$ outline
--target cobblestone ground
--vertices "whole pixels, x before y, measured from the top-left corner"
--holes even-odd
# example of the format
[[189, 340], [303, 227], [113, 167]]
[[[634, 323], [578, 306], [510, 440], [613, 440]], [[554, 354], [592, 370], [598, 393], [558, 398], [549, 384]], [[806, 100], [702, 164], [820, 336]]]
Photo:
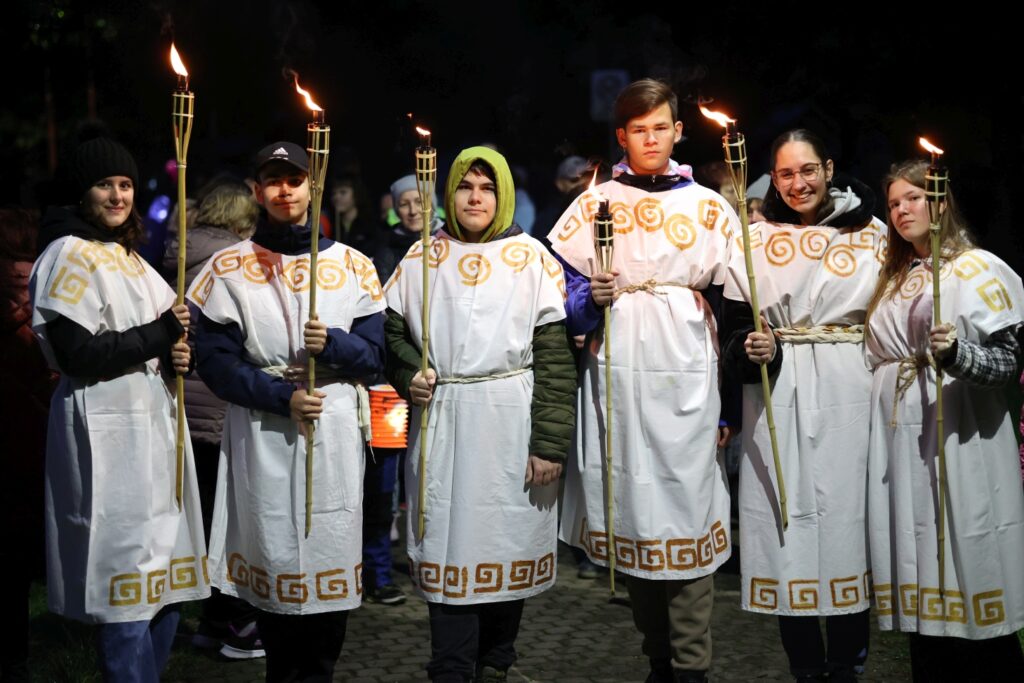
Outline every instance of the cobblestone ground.
[[[563, 547], [560, 552], [557, 583], [552, 589], [527, 601], [517, 647], [520, 659], [508, 676], [512, 682], [621, 683], [644, 681], [648, 665], [640, 650], [641, 640], [633, 625], [629, 606], [609, 602], [607, 577], [590, 581], [578, 579], [571, 554]], [[346, 641], [334, 680], [352, 683], [384, 683], [427, 680], [423, 667], [429, 656], [428, 612], [421, 600], [412, 596], [403, 606], [388, 606], [366, 603], [350, 615]], [[717, 682], [750, 681], [790, 681], [774, 618], [740, 611], [740, 585], [738, 573], [728, 565], [717, 573], [712, 631], [714, 646], [711, 680]], [[210, 683], [262, 682], [264, 671], [262, 660], [227, 662], [183, 646], [173, 657], [167, 680]], [[863, 682], [909, 681], [909, 660], [900, 635], [881, 634], [872, 632], [871, 651]], [[396, 582], [406, 591], [412, 590], [402, 567], [396, 567]]]

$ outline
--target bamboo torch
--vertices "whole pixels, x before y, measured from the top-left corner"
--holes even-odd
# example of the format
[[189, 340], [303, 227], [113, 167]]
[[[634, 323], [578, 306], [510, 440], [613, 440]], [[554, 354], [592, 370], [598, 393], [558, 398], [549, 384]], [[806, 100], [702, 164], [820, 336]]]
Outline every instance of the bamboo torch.
[[[178, 77], [177, 87], [172, 95], [172, 125], [175, 143], [175, 151], [177, 167], [178, 213], [178, 248], [176, 305], [182, 305], [185, 299], [185, 282], [187, 242], [186, 229], [186, 180], [187, 154], [193, 122], [194, 95], [188, 88], [188, 72], [172, 42], [170, 49], [170, 59], [172, 67]], [[178, 508], [182, 510], [185, 434], [184, 378], [179, 372], [176, 376], [176, 414], [177, 418], [176, 445], [175, 497]]]
[[[612, 439], [613, 401], [611, 363], [611, 303], [604, 308], [605, 395], [606, 414], [605, 429], [605, 449], [606, 527], [609, 564], [610, 592], [613, 599], [616, 591], [615, 576], [617, 554], [614, 530], [614, 493], [612, 463]], [[613, 218], [609, 210], [609, 201], [601, 196], [597, 212], [594, 219], [595, 250], [598, 256], [601, 272], [608, 273], [612, 270], [614, 243]], [[596, 182], [597, 170], [596, 168], [590, 186], [591, 190]]]
[[[941, 264], [940, 219], [944, 209], [948, 186], [948, 170], [940, 164], [940, 158], [944, 151], [933, 145], [922, 136], [918, 143], [931, 154], [931, 162], [926, 173], [926, 195], [929, 207], [933, 294], [933, 325], [941, 325], [940, 296], [940, 274]], [[944, 601], [945, 579], [945, 501], [947, 490], [946, 461], [944, 443], [943, 384], [943, 374], [940, 366], [936, 363], [935, 369], [936, 399], [936, 429], [938, 464], [938, 494], [937, 545], [940, 600]]]
[[[307, 151], [309, 155], [309, 176], [311, 203], [311, 231], [309, 276], [310, 280], [309, 303], [309, 320], [317, 320], [318, 260], [318, 248], [320, 224], [321, 202], [325, 182], [329, 151], [330, 127], [325, 124], [325, 110], [314, 102], [310, 94], [299, 85], [297, 75], [294, 75], [296, 92], [304, 97], [307, 107], [311, 110], [313, 118], [307, 126]], [[306, 426], [305, 495], [305, 537], [309, 536], [312, 524], [313, 482], [313, 463], [315, 423], [311, 420]], [[313, 395], [316, 385], [316, 375], [315, 356], [308, 354], [308, 394]]]
[[[749, 222], [746, 204], [747, 162], [745, 136], [736, 129], [734, 120], [721, 113], [711, 111], [701, 105], [701, 110], [704, 116], [717, 122], [724, 127], [725, 133], [722, 139], [725, 158], [736, 195], [740, 216], [746, 269], [755, 329], [758, 334], [762, 332], [761, 316], [750, 244]], [[774, 419], [770, 384], [766, 364], [760, 364], [764, 406], [776, 476], [782, 525], [784, 532], [788, 527], [788, 510], [786, 493], [778, 446]]]
[[[430, 231], [433, 207], [432, 203], [436, 180], [436, 149], [431, 146], [431, 131], [416, 126], [421, 139], [421, 144], [415, 151], [417, 188], [421, 199], [423, 223], [421, 234], [422, 266], [422, 296], [421, 373], [425, 378], [429, 367], [429, 259], [431, 242]], [[427, 465], [427, 444], [429, 405], [424, 405], [421, 410], [419, 469], [417, 537], [423, 539], [425, 531], [425, 520]]]

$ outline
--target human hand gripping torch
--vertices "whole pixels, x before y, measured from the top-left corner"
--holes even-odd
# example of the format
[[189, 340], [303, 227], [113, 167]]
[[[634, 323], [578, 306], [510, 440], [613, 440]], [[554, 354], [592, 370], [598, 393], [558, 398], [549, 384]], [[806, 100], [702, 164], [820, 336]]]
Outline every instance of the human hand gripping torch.
[[[304, 97], [307, 107], [312, 111], [313, 119], [307, 126], [307, 151], [309, 155], [309, 176], [311, 203], [311, 229], [309, 275], [310, 286], [309, 295], [309, 320], [317, 320], [318, 260], [318, 248], [321, 207], [321, 201], [324, 189], [329, 152], [330, 134], [330, 127], [325, 124], [325, 110], [314, 102], [310, 94], [300, 86], [296, 74], [295, 79], [295, 90]], [[312, 522], [313, 484], [313, 463], [315, 423], [311, 421], [306, 425], [305, 496], [305, 537], [309, 536]], [[308, 393], [313, 396], [316, 386], [316, 371], [315, 356], [308, 354]]]
[[[611, 346], [611, 304], [604, 306], [605, 401], [606, 410], [605, 429], [605, 452], [606, 526], [609, 567], [610, 593], [614, 599], [616, 591], [615, 575], [617, 552], [614, 531], [614, 493], [612, 463], [612, 424], [613, 416], [612, 399]], [[594, 228], [595, 250], [597, 254], [601, 271], [607, 273], [612, 271], [614, 243], [613, 218], [609, 210], [609, 201], [599, 194], [600, 199], [597, 212], [594, 218]], [[596, 168], [589, 189], [593, 189], [597, 174]]]
[[[734, 120], [721, 113], [711, 111], [701, 105], [703, 115], [717, 122], [726, 129], [722, 139], [725, 158], [736, 195], [741, 222], [742, 238], [748, 283], [754, 320], [755, 331], [759, 333], [763, 331], [750, 243], [749, 222], [746, 203], [747, 159], [744, 135], [736, 129]], [[782, 526], [784, 532], [788, 527], [788, 512], [786, 491], [779, 453], [773, 411], [770, 382], [766, 364], [760, 365], [765, 412], [776, 476]]]
[[[186, 178], [187, 154], [193, 122], [194, 95], [188, 88], [188, 73], [172, 42], [170, 50], [170, 59], [172, 67], [178, 77], [177, 87], [172, 95], [172, 125], [175, 142], [175, 151], [177, 167], [178, 211], [178, 248], [176, 305], [184, 304], [185, 294], [187, 237], [186, 236]], [[176, 442], [175, 497], [178, 508], [182, 509], [185, 434], [184, 377], [179, 372], [176, 376], [176, 409], [177, 423]], [[182, 337], [183, 342], [187, 335]]]
[[[433, 208], [432, 200], [436, 182], [436, 149], [431, 146], [431, 131], [416, 126], [421, 139], [421, 145], [415, 149], [416, 166], [415, 171], [418, 191], [421, 200], [423, 223], [421, 234], [422, 268], [422, 297], [421, 374], [426, 377], [429, 366], [429, 282], [430, 232]], [[419, 474], [417, 535], [420, 540], [424, 537], [425, 527], [427, 444], [429, 403], [422, 407], [419, 439], [420, 445], [418, 470]]]
[[[926, 173], [926, 195], [929, 207], [933, 294], [933, 326], [941, 324], [940, 299], [940, 274], [941, 264], [940, 219], [944, 209], [948, 186], [948, 170], [941, 165], [940, 158], [944, 151], [933, 145], [922, 136], [918, 143], [931, 154], [931, 162]], [[938, 493], [937, 540], [939, 584], [940, 600], [944, 601], [945, 579], [945, 501], [947, 490], [947, 473], [944, 442], [943, 389], [943, 373], [937, 362], [935, 367], [936, 381], [936, 430], [938, 465]]]

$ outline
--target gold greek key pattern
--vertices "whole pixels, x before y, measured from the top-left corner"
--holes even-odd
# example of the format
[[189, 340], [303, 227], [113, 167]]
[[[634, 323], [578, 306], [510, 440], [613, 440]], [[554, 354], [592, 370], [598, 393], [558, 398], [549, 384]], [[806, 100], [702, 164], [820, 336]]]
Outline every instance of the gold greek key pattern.
[[209, 583], [205, 569], [206, 557], [201, 558], [198, 564], [195, 556], [171, 559], [167, 569], [159, 569], [143, 574], [138, 572], [117, 574], [110, 578], [108, 603], [114, 607], [139, 605], [144, 601], [148, 604], [156, 604], [160, 602], [168, 590], [172, 591], [193, 588], [198, 585], [198, 574], [200, 565], [203, 569], [204, 582]]
[[918, 595], [918, 615], [921, 620], [942, 621], [950, 622], [967, 623], [966, 609], [961, 591], [946, 590], [945, 596], [940, 597], [940, 593], [937, 588], [921, 588]]
[[767, 260], [771, 265], [778, 266], [783, 266], [789, 263], [794, 258], [796, 251], [792, 238], [788, 232], [776, 232], [769, 236], [767, 243], [765, 247]]
[[981, 258], [971, 251], [962, 253], [956, 261], [954, 267], [954, 272], [956, 276], [963, 280], [968, 280], [982, 272], [989, 270], [988, 264]]
[[830, 236], [829, 231], [825, 230], [808, 228], [800, 231], [800, 239], [799, 243], [801, 254], [806, 258], [812, 260], [820, 260], [824, 254], [830, 242]]
[[696, 229], [690, 218], [682, 214], [672, 214], [664, 223], [664, 232], [666, 237], [671, 244], [682, 251], [687, 249], [695, 243], [697, 235]]
[[554, 258], [545, 253], [541, 255], [543, 267], [547, 275], [556, 281], [557, 285], [564, 301], [567, 296], [567, 294], [562, 265]]
[[335, 569], [316, 574], [315, 581], [316, 596], [318, 600], [326, 601], [343, 599], [348, 596], [348, 582], [344, 577], [345, 569]]
[[535, 261], [537, 257], [537, 252], [531, 245], [518, 242], [512, 242], [505, 245], [501, 251], [501, 257], [502, 261], [516, 272], [521, 272], [531, 263]]
[[824, 259], [824, 264], [827, 270], [833, 274], [840, 277], [848, 277], [854, 274], [857, 268], [857, 259], [854, 252], [854, 248], [848, 245], [836, 244], [831, 247], [825, 252]]
[[353, 570], [355, 578], [356, 586], [356, 595], [360, 597], [363, 593], [362, 579], [363, 563], [358, 563]]
[[[637, 568], [644, 571], [682, 571], [710, 566], [717, 556], [727, 551], [729, 547], [728, 534], [722, 522], [717, 520], [711, 527], [708, 533], [698, 538], [646, 539], [636, 539], [615, 535], [616, 562], [619, 567], [626, 569]], [[581, 524], [579, 542], [593, 559], [608, 561], [608, 540], [606, 532], [590, 531], [585, 517]]]
[[818, 580], [814, 579], [800, 579], [788, 581], [788, 587], [790, 607], [794, 610], [816, 610], [819, 605]]
[[888, 236], [880, 233], [878, 241], [878, 247], [875, 252], [875, 258], [878, 263], [884, 265], [884, 264], [888, 249]]
[[659, 200], [651, 197], [647, 197], [642, 199], [634, 205], [634, 215], [636, 220], [636, 224], [649, 233], [661, 229], [665, 218], [664, 211]]
[[194, 283], [190, 297], [201, 306], [205, 305], [207, 299], [213, 287], [213, 270], [206, 270], [198, 281]]
[[829, 583], [833, 605], [838, 608], [843, 608], [855, 605], [860, 602], [860, 589], [861, 577], [855, 576], [844, 577], [831, 579]]
[[635, 224], [633, 213], [628, 205], [623, 202], [614, 202], [609, 208], [613, 221], [613, 232], [620, 234], [627, 234], [633, 231]]
[[345, 576], [355, 576], [355, 595], [362, 595], [361, 572], [362, 564], [357, 565], [350, 573], [344, 568], [331, 568], [318, 572], [308, 579], [306, 573], [296, 574], [284, 573], [273, 576], [263, 569], [250, 564], [240, 553], [233, 553], [228, 557], [227, 572], [227, 580], [242, 588], [248, 589], [257, 597], [264, 600], [275, 599], [282, 604], [304, 604], [313, 599], [324, 601], [342, 600], [350, 596], [349, 580]]
[[492, 269], [490, 262], [481, 254], [471, 253], [464, 256], [458, 261], [458, 269], [459, 273], [462, 278], [462, 283], [468, 286], [476, 286], [484, 283], [490, 276]]
[[775, 610], [778, 606], [778, 596], [777, 589], [779, 581], [771, 579], [752, 577], [750, 584], [750, 600], [753, 607], [764, 609]]
[[400, 263], [396, 268], [391, 277], [384, 287], [384, 292], [386, 293], [401, 279], [402, 271], [402, 267]]
[[[898, 605], [893, 603], [892, 584], [877, 584], [875, 588], [876, 604], [880, 615], [891, 616], [898, 612], [904, 616], [915, 616], [922, 620], [939, 621], [967, 624], [969, 620], [966, 607], [967, 601], [961, 591], [947, 589], [942, 596], [937, 587], [919, 588], [917, 584], [900, 584]], [[983, 627], [1004, 622], [1006, 618], [1002, 590], [997, 589], [975, 593], [971, 598], [972, 612], [975, 625]]]
[[556, 237], [561, 241], [567, 241], [582, 227], [583, 223], [578, 216], [572, 215], [566, 220]]
[[855, 249], [875, 250], [878, 237], [878, 231], [870, 224], [860, 229], [849, 231], [848, 242], [849, 246]]
[[549, 553], [536, 560], [516, 560], [507, 564], [486, 562], [470, 566], [447, 565], [443, 567], [436, 563], [424, 562], [418, 565], [409, 557], [410, 576], [414, 583], [425, 593], [436, 594], [440, 593], [449, 598], [464, 598], [471, 594], [484, 594], [524, 590], [553, 581], [555, 573], [555, 558], [553, 553]]
[[885, 616], [892, 615], [894, 611], [892, 588], [892, 583], [878, 584], [875, 587], [875, 597], [877, 609], [880, 616]]
[[89, 285], [88, 280], [83, 276], [73, 272], [69, 273], [66, 266], [61, 266], [52, 284], [48, 295], [52, 298], [66, 302], [73, 305], [78, 303], [82, 298]]
[[283, 603], [302, 604], [307, 601], [309, 592], [304, 582], [306, 576], [305, 572], [300, 574], [278, 574], [276, 582], [276, 593], [278, 601]]
[[917, 597], [918, 588], [917, 584], [903, 584], [899, 586], [900, 606], [900, 610], [904, 615], [911, 616], [916, 616], [918, 607], [918, 595]]
[[129, 255], [120, 244], [107, 244], [86, 240], [78, 240], [66, 257], [68, 262], [83, 269], [90, 274], [100, 268], [110, 272], [118, 271], [130, 277], [138, 277], [145, 273], [145, 269], [136, 254]]
[[714, 231], [717, 222], [724, 212], [722, 205], [714, 199], [703, 199], [698, 202], [697, 211], [698, 221], [703, 227], [709, 231]]
[[1002, 282], [997, 278], [992, 278], [977, 288], [977, 293], [992, 312], [998, 312], [1012, 308], [1012, 302], [1006, 289]]
[[592, 223], [597, 212], [600, 200], [595, 194], [587, 193], [580, 200], [580, 208], [583, 222], [586, 224]]
[[[359, 287], [368, 293], [373, 301], [380, 301], [383, 297], [383, 291], [375, 268], [369, 259], [349, 251], [347, 254], [351, 267], [359, 278]], [[322, 286], [324, 271], [323, 266], [318, 266], [318, 284]], [[344, 276], [342, 272], [341, 283], [344, 284]]]
[[975, 623], [979, 626], [987, 626], [1005, 621], [1005, 610], [1004, 603], [1002, 599], [1003, 594], [1003, 590], [993, 590], [984, 592], [977, 593], [972, 597], [972, 601]]
[[251, 575], [250, 588], [255, 595], [262, 599], [270, 599], [272, 581], [267, 571], [261, 568], [255, 566], [251, 568]]

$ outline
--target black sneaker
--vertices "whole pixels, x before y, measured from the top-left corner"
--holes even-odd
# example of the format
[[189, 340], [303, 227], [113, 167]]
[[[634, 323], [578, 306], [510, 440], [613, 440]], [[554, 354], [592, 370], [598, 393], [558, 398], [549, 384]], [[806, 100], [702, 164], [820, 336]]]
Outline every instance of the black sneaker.
[[501, 670], [485, 665], [479, 671], [475, 679], [476, 683], [504, 683], [508, 680], [507, 675], [507, 671]]
[[266, 657], [255, 620], [238, 629], [229, 624], [229, 634], [224, 640], [219, 652], [223, 657], [234, 660], [242, 660]]
[[366, 595], [367, 599], [372, 602], [388, 605], [396, 605], [404, 603], [407, 596], [397, 585], [389, 584], [372, 589], [366, 589]]

